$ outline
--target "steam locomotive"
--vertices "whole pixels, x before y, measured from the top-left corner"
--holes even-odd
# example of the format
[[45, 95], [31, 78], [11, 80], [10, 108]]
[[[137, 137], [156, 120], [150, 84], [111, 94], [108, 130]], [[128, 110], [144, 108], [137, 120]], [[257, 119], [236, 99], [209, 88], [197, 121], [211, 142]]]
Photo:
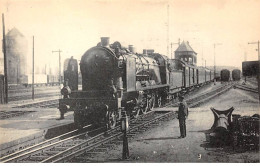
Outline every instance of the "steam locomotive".
[[222, 69], [220, 73], [221, 81], [226, 82], [230, 81], [230, 71], [226, 69]]
[[117, 122], [122, 118], [121, 114], [124, 108], [128, 116], [135, 117], [146, 113], [156, 107], [162, 106], [171, 96], [176, 97], [181, 93], [193, 87], [202, 85], [213, 80], [213, 72], [205, 68], [191, 65], [180, 59], [170, 59], [158, 53], [155, 53], [151, 50], [144, 50], [143, 54], [139, 54], [135, 52], [134, 47], [130, 45], [129, 48], [124, 48], [119, 42], [115, 42], [109, 45], [109, 38], [103, 37], [98, 45], [87, 50], [81, 58], [80, 65], [80, 69], [82, 76], [82, 90], [78, 90], [77, 86], [77, 82], [75, 78], [77, 73], [76, 60], [72, 58], [66, 62], [66, 67], [64, 73], [64, 78], [65, 84], [61, 91], [63, 98], [59, 100], [59, 109], [61, 114], [61, 118], [64, 118], [64, 113], [68, 111], [74, 111], [74, 121], [76, 126], [80, 128], [88, 124], [99, 124], [107, 126], [107, 128], [114, 128]]
[[[224, 69], [223, 68], [220, 72], [221, 81], [223, 82], [227, 82], [231, 80], [231, 74], [230, 70]], [[235, 81], [239, 81], [241, 77], [241, 71], [239, 69], [236, 69], [232, 70], [232, 80]]]
[[239, 81], [241, 78], [241, 71], [239, 69], [236, 69], [232, 70], [232, 80], [235, 81]]

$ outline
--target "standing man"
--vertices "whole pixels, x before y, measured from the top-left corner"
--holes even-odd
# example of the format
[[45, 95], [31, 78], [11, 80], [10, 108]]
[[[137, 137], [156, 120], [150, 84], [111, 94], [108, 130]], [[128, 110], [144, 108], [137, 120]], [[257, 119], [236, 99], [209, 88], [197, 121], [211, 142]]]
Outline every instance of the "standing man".
[[188, 107], [186, 101], [184, 101], [184, 97], [181, 95], [179, 95], [179, 100], [180, 102], [178, 111], [178, 115], [180, 130], [181, 136], [178, 138], [182, 138], [186, 137], [186, 125], [185, 121], [188, 116]]

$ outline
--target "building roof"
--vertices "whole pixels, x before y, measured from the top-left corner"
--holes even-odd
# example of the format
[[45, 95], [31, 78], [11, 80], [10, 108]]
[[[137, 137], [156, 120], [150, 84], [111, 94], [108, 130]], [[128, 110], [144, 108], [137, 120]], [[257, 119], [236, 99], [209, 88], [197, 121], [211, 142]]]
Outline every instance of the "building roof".
[[190, 46], [188, 41], [185, 42], [184, 40], [180, 45], [175, 51], [176, 52], [192, 52], [197, 53], [190, 47], [192, 46]]
[[25, 36], [16, 28], [11, 29], [9, 32], [8, 32], [6, 36], [23, 36], [21, 37]]

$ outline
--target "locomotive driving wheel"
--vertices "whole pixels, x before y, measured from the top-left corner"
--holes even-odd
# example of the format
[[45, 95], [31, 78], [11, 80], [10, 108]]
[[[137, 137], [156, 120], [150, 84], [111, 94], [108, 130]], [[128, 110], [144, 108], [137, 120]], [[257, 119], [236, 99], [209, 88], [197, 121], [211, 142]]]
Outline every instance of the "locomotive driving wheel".
[[153, 92], [150, 97], [148, 99], [148, 111], [154, 110], [153, 109], [155, 106], [155, 95]]
[[141, 114], [146, 114], [149, 110], [149, 106], [147, 97], [144, 97], [142, 100], [141, 104], [140, 105], [140, 111], [143, 113]]
[[114, 129], [116, 125], [116, 116], [115, 111], [107, 111], [107, 122], [106, 123], [107, 129]]
[[157, 107], [159, 107], [159, 109], [162, 105], [162, 97], [158, 95], [157, 98]]
[[139, 116], [140, 112], [140, 110], [141, 110], [139, 106], [136, 106], [133, 108], [132, 115], [135, 119], [136, 118]]

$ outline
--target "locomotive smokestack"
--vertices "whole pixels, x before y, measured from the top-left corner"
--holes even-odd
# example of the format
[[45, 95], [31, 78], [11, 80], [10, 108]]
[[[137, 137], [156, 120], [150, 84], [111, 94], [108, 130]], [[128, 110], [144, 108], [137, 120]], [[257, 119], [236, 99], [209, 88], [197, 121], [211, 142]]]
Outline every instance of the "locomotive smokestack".
[[109, 37], [101, 37], [101, 46], [106, 47], [110, 46], [109, 45]]
[[143, 49], [143, 54], [147, 55], [147, 50], [145, 49]]
[[134, 46], [133, 45], [129, 45], [129, 51], [133, 53], [136, 53], [136, 50]]

